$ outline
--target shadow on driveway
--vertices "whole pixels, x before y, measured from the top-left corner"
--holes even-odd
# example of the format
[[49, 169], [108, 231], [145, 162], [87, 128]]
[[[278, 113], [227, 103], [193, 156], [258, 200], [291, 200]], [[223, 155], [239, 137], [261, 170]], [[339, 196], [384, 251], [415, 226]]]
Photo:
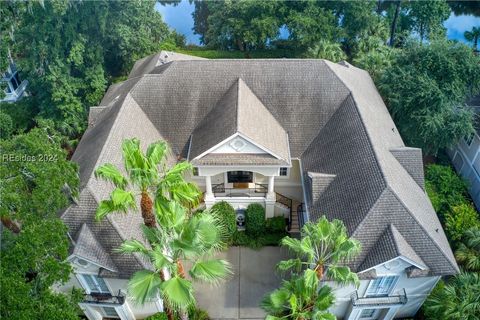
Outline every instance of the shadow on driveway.
[[197, 302], [200, 308], [206, 310], [212, 319], [216, 320], [259, 319], [264, 319], [265, 314], [259, 305], [265, 294], [279, 287], [281, 279], [275, 271], [276, 264], [281, 260], [287, 259], [287, 254], [286, 250], [279, 247], [265, 247], [258, 250], [254, 250], [242, 247], [231, 247], [228, 251], [220, 254], [220, 257], [228, 260], [233, 265], [234, 276], [228, 281], [217, 287], [212, 287], [205, 284], [195, 284]]

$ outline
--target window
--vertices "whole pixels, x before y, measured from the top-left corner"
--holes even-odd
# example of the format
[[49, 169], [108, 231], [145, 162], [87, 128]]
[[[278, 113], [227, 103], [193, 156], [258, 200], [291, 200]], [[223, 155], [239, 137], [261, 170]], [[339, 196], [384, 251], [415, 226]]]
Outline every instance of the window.
[[288, 176], [288, 168], [286, 167], [281, 167], [280, 170], [280, 176]]
[[193, 176], [198, 176], [198, 167], [194, 167], [193, 170]]
[[375, 313], [376, 313], [376, 309], [363, 309], [361, 313], [359, 318], [362, 319], [370, 319], [370, 318], [374, 317]]
[[470, 145], [472, 144], [475, 134], [473, 133], [468, 136], [464, 137], [464, 140], [468, 146], [472, 146]]
[[120, 318], [114, 307], [102, 307], [104, 315], [109, 318], [114, 318], [118, 319]]
[[369, 286], [366, 293], [366, 296], [387, 296], [390, 294], [394, 287], [398, 278], [397, 276], [387, 276], [385, 277], [380, 277], [370, 282]]
[[103, 278], [96, 276], [97, 275], [80, 274], [84, 286], [88, 293], [110, 293], [110, 292]]
[[231, 171], [227, 173], [227, 179], [228, 183], [249, 183], [253, 182], [253, 172], [245, 171]]

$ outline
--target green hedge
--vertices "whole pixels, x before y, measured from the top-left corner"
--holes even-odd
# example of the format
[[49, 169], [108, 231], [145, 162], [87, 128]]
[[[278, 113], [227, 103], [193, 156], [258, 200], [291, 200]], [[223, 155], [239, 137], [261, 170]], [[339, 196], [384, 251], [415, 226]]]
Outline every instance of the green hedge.
[[246, 217], [245, 225], [246, 229], [246, 233], [251, 236], [258, 236], [264, 234], [266, 230], [265, 209], [260, 204], [254, 203], [255, 204], [250, 204], [247, 208], [245, 213]]
[[237, 230], [236, 219], [236, 214], [234, 208], [228, 203], [224, 201], [216, 203], [212, 206], [211, 210], [212, 214], [216, 216], [219, 221], [223, 223], [226, 229], [226, 238], [223, 240], [229, 244], [233, 242], [233, 236]]
[[480, 226], [480, 223], [478, 218], [478, 214], [475, 208], [471, 204], [465, 203], [454, 207], [446, 214], [445, 221], [445, 226], [446, 232], [450, 239], [457, 241], [461, 239], [466, 230], [470, 228]]
[[285, 232], [286, 228], [286, 222], [284, 217], [280, 216], [278, 217], [268, 218], [266, 221], [266, 228], [269, 233], [274, 233], [278, 232], [280, 233]]
[[144, 319], [147, 320], [168, 320], [168, 318], [166, 314], [167, 313], [162, 312], [158, 312], [160, 313], [157, 313], [146, 318]]

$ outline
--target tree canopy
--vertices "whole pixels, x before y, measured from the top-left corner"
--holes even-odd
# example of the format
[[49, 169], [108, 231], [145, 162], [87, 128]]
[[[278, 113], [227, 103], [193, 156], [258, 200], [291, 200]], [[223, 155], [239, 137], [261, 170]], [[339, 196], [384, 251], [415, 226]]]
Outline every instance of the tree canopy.
[[[2, 17], [2, 50], [7, 50], [22, 71], [22, 76], [30, 81], [28, 89], [32, 96], [32, 104], [38, 107], [41, 117], [55, 120], [57, 127], [62, 133], [74, 137], [80, 136], [85, 128], [88, 107], [98, 104], [104, 93], [107, 85], [114, 77], [124, 75], [129, 71], [135, 60], [158, 51], [162, 44], [173, 43], [179, 38], [168, 29], [161, 16], [154, 8], [156, 1], [87, 1], [59, 0], [57, 1], [1, 1], [0, 6]], [[0, 65], [4, 71], [8, 62], [8, 54], [2, 55]]]
[[386, 69], [379, 81], [379, 87], [397, 125], [407, 145], [420, 147], [428, 154], [436, 154], [440, 149], [452, 146], [461, 138], [473, 132], [473, 112], [465, 104], [466, 98], [475, 94], [480, 91], [480, 59], [465, 45], [448, 41], [436, 41], [427, 46], [414, 42], [396, 54], [394, 63]]

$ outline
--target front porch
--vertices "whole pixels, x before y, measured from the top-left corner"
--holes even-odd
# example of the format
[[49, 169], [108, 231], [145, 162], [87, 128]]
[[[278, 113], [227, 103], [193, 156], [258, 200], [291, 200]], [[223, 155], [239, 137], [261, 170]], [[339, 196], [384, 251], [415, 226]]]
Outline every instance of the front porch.
[[[281, 216], [288, 220], [288, 230], [293, 233], [299, 232], [301, 221], [303, 221], [303, 215], [299, 218], [299, 206], [301, 210], [302, 201], [298, 199], [303, 191], [300, 185], [292, 185], [289, 179], [273, 175], [265, 175], [258, 172], [236, 170], [238, 171], [227, 171], [210, 175], [198, 176], [199, 179], [203, 178], [205, 183], [205, 190], [203, 196], [204, 203], [207, 208], [212, 207], [216, 202], [225, 201], [232, 205], [237, 210], [246, 209], [249, 204], [256, 203], [261, 204], [265, 209], [266, 218], [271, 218], [277, 216]], [[280, 180], [280, 186], [275, 185], [276, 179]], [[279, 191], [289, 194], [287, 196]], [[206, 173], [203, 168], [202, 173]]]

